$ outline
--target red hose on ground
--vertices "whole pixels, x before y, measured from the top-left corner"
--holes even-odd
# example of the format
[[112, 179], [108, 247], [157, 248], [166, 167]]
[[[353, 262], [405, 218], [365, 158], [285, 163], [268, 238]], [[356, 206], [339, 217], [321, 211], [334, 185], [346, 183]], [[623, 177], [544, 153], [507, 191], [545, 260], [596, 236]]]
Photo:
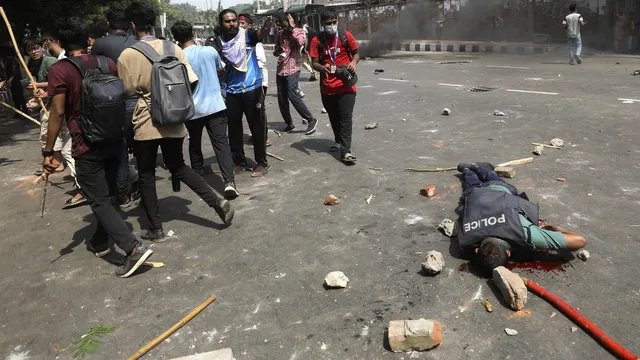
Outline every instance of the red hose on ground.
[[555, 295], [541, 287], [531, 280], [525, 279], [525, 283], [528, 289], [554, 306], [580, 327], [597, 341], [613, 355], [620, 359], [629, 360], [636, 360], [640, 359], [635, 355], [613, 340], [585, 317], [579, 313]]

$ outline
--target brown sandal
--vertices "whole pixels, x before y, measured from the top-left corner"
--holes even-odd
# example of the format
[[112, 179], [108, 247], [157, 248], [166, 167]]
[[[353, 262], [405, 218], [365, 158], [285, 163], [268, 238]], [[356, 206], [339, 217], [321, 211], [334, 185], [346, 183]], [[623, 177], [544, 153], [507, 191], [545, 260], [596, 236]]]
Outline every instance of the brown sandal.
[[266, 167], [261, 165], [258, 165], [254, 170], [251, 175], [252, 178], [262, 177], [266, 175], [269, 171], [271, 167], [272, 166], [267, 165]]

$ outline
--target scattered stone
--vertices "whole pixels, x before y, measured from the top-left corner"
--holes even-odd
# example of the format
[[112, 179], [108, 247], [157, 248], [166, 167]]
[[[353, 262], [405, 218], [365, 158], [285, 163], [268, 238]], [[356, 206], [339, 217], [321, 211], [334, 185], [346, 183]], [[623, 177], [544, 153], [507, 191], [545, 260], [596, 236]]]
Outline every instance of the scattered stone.
[[618, 62], [617, 60], [616, 65], [621, 65], [622, 64], [619, 60]]
[[499, 120], [494, 120], [495, 122], [500, 123], [506, 123], [506, 121], [501, 119]]
[[590, 253], [586, 250], [582, 249], [578, 251], [577, 256], [580, 260], [585, 261], [587, 261], [590, 257]]
[[415, 83], [414, 88], [417, 88], [419, 86], [416, 84]]
[[505, 113], [501, 111], [497, 110], [494, 110], [494, 116], [505, 116]]
[[577, 331], [579, 329], [576, 327], [571, 327], [571, 329], [570, 329], [572, 333]]
[[229, 347], [224, 349], [216, 350], [204, 353], [201, 353], [183, 357], [175, 358], [171, 360], [233, 360], [234, 358], [232, 351]]
[[502, 294], [505, 301], [513, 310], [521, 310], [527, 302], [527, 288], [522, 278], [518, 275], [512, 272], [503, 266], [499, 266], [493, 270], [493, 282]]
[[632, 74], [633, 76], [637, 76], [640, 75], [640, 70], [635, 70]]
[[333, 195], [326, 195], [324, 199], [324, 204], [327, 205], [331, 206], [333, 205], [337, 205], [342, 201]]
[[339, 271], [335, 271], [331, 272], [325, 277], [324, 282], [327, 288], [346, 288], [349, 280], [344, 274], [343, 272]]
[[550, 141], [550, 142], [552, 146], [561, 147], [565, 146], [564, 145], [564, 141], [562, 139], [558, 138], [555, 138]]
[[432, 197], [438, 194], [434, 185], [430, 185], [420, 190], [420, 194], [427, 197]]
[[322, 115], [323, 114], [326, 114], [327, 112], [327, 110], [323, 107], [321, 110]]
[[506, 328], [504, 330], [507, 335], [512, 336], [518, 335], [518, 331], [514, 329]]
[[561, 182], [565, 182], [566, 179], [564, 178], [559, 177], [558, 179], [557, 177], [557, 181]]
[[395, 320], [389, 322], [388, 331], [388, 338], [390, 347], [393, 352], [424, 351], [437, 347], [441, 343], [443, 338], [442, 331], [442, 325], [440, 321], [436, 320], [430, 320], [421, 319], [417, 320]]
[[536, 155], [542, 155], [544, 148], [542, 145], [538, 145], [534, 147], [533, 153]]
[[379, 124], [377, 123], [370, 123], [366, 125], [365, 126], [365, 130], [370, 130], [378, 128]]
[[382, 69], [376, 69], [374, 70], [374, 74], [377, 74], [375, 75], [382, 73], [384, 73], [384, 70]]
[[444, 259], [443, 255], [439, 252], [434, 250], [430, 250], [426, 255], [425, 261], [422, 264], [422, 268], [425, 273], [432, 276], [437, 274], [441, 272], [444, 266]]
[[167, 234], [167, 237], [171, 237], [176, 233], [172, 230], [169, 230]]
[[366, 203], [369, 204], [370, 204], [370, 203], [372, 199], [373, 195], [371, 195], [366, 199]]
[[490, 313], [494, 311], [494, 307], [493, 306], [489, 300], [490, 299], [485, 299], [481, 301], [482, 305], [485, 307], [486, 311]]
[[516, 169], [513, 167], [509, 167], [497, 166], [499, 167], [495, 167], [494, 171], [501, 177], [511, 179], [515, 177], [516, 175]]
[[450, 115], [451, 111], [449, 108], [444, 108], [442, 112], [442, 116], [443, 115], [447, 116]]
[[455, 227], [455, 222], [449, 219], [444, 219], [439, 225], [438, 223], [437, 229], [440, 229], [445, 235], [449, 237], [453, 236]]

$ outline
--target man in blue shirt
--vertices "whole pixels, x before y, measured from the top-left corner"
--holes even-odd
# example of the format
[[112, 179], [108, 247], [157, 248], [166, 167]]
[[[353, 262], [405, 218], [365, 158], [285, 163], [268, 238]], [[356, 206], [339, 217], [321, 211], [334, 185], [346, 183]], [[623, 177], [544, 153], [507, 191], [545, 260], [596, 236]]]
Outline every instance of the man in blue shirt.
[[185, 124], [189, 133], [189, 153], [192, 168], [202, 176], [203, 172], [203, 155], [201, 145], [203, 127], [207, 129], [225, 185], [225, 196], [229, 198], [240, 196], [235, 185], [233, 169], [233, 162], [227, 136], [227, 124], [226, 107], [221, 91], [218, 75], [224, 68], [221, 58], [215, 48], [210, 46], [200, 46], [195, 44], [192, 24], [185, 21], [179, 21], [170, 28], [173, 36], [178, 42], [199, 80], [198, 84], [193, 94], [195, 113], [194, 117]]
[[229, 139], [232, 156], [235, 164], [234, 173], [238, 174], [249, 168], [244, 152], [242, 114], [246, 116], [253, 139], [255, 160], [257, 165], [253, 170], [252, 177], [260, 177], [266, 175], [270, 168], [267, 161], [266, 148], [267, 131], [264, 104], [264, 95], [262, 87], [262, 73], [259, 66], [255, 49], [256, 44], [268, 34], [268, 30], [273, 23], [269, 16], [261, 30], [247, 29], [240, 27], [237, 14], [234, 10], [226, 9], [219, 13], [219, 22], [221, 26], [221, 34], [219, 38], [221, 45], [222, 55], [226, 63], [226, 91], [227, 95], [226, 100], [228, 119]]

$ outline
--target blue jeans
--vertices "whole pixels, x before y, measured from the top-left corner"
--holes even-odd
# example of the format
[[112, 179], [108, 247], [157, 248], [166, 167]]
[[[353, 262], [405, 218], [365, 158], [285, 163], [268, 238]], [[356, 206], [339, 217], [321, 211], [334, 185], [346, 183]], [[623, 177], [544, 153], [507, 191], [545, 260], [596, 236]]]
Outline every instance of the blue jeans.
[[464, 191], [472, 187], [479, 186], [483, 183], [492, 181], [495, 182], [501, 182], [506, 183], [503, 179], [498, 176], [496, 172], [488, 168], [472, 166], [470, 169], [464, 169], [462, 174], [463, 182], [462, 186]]
[[574, 48], [576, 49], [575, 51], [575, 55], [580, 56], [582, 51], [582, 43], [581, 38], [568, 38], [568, 45], [569, 51], [570, 61], [574, 61]]

